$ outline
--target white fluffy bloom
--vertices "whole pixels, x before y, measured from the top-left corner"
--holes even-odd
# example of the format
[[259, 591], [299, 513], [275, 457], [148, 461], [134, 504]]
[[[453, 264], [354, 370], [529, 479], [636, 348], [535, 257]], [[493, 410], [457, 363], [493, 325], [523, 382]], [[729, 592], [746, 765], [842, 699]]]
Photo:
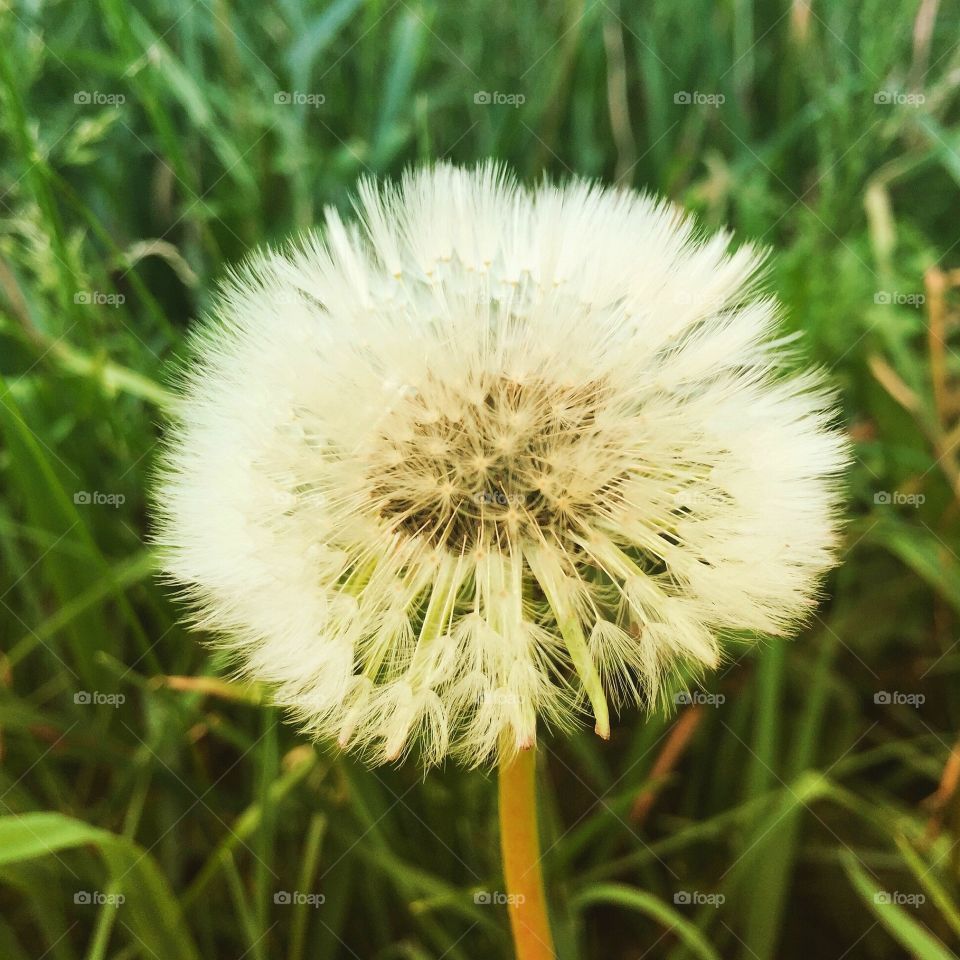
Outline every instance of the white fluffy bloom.
[[231, 276], [199, 337], [179, 416], [164, 457], [157, 503], [167, 570], [195, 603], [198, 624], [215, 632], [246, 673], [270, 684], [310, 733], [391, 761], [419, 742], [428, 763], [452, 751], [473, 764], [532, 744], [539, 722], [570, 725], [589, 705], [599, 734], [609, 736], [609, 701], [654, 704], [669, 672], [717, 666], [724, 633], [783, 634], [801, 622], [836, 546], [837, 478], [847, 455], [818, 375], [783, 373], [777, 302], [754, 289], [759, 255], [747, 246], [730, 253], [726, 234], [704, 239], [690, 220], [664, 201], [583, 181], [526, 189], [493, 164], [471, 170], [442, 165], [409, 173], [397, 187], [361, 183], [355, 224], [329, 211], [323, 231], [286, 250], [261, 253]]

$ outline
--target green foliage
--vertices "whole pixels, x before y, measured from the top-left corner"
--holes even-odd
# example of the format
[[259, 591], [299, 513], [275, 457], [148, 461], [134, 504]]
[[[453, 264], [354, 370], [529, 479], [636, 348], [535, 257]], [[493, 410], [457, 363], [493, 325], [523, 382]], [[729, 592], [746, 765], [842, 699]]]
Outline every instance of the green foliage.
[[364, 768], [302, 741], [258, 695], [217, 681], [223, 666], [180, 625], [177, 599], [153, 579], [144, 494], [183, 339], [226, 268], [253, 247], [310, 228], [326, 205], [345, 206], [357, 176], [396, 173], [418, 159], [503, 157], [527, 178], [576, 172], [663, 192], [740, 239], [771, 243], [770, 279], [807, 354], [830, 371], [856, 442], [844, 563], [797, 641], [735, 648], [692, 715], [690, 739], [671, 765], [659, 765], [677, 718], [615, 717], [612, 741], [544, 736], [542, 780], [547, 880], [561, 958], [936, 958], [955, 956], [960, 942], [960, 773], [960, 626], [957, 295], [946, 272], [960, 266], [957, 226], [960, 140], [958, 3], [747, 1], [583, 0], [556, 4], [359, 0], [251, 5], [57, 0], [0, 5], [0, 638], [0, 956], [18, 958], [471, 958], [511, 956], [504, 909], [474, 895], [500, 889], [493, 782], [483, 773]]

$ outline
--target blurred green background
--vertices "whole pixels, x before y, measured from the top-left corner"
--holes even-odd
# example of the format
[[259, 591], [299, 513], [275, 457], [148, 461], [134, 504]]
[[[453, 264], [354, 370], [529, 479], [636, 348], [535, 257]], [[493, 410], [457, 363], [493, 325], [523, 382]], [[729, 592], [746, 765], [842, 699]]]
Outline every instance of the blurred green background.
[[176, 600], [154, 582], [144, 496], [182, 341], [226, 267], [254, 246], [309, 228], [327, 204], [345, 206], [358, 175], [395, 174], [415, 160], [505, 158], [526, 178], [574, 172], [664, 192], [714, 225], [775, 247], [769, 275], [809, 356], [830, 371], [856, 444], [844, 560], [803, 636], [733, 655], [699, 700], [668, 717], [622, 716], [611, 741], [544, 737], [542, 759], [545, 865], [561, 959], [954, 958], [960, 938], [960, 645], [958, 304], [960, 300], [960, 4], [935, 0], [763, 0], [531, 3], [348, 0], [233, 4], [229, 0], [0, 2], [0, 845], [0, 955], [5, 959], [508, 958], [512, 953], [500, 889], [493, 779], [482, 773], [364, 768], [302, 741], [277, 713], [221, 680], [227, 672], [180, 624]]

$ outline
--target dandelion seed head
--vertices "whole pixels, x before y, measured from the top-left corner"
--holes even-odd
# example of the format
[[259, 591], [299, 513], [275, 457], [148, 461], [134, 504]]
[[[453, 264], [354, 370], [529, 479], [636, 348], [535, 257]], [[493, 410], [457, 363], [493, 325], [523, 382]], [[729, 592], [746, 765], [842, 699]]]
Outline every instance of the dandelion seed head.
[[285, 249], [260, 253], [232, 274], [197, 339], [154, 496], [165, 569], [192, 603], [197, 625], [212, 632], [244, 672], [268, 683], [310, 734], [362, 752], [374, 762], [397, 761], [416, 748], [428, 764], [452, 754], [475, 765], [533, 745], [540, 722], [567, 729], [591, 710], [599, 734], [610, 735], [609, 704], [656, 706], [673, 673], [717, 666], [724, 636], [786, 634], [809, 614], [821, 576], [835, 561], [839, 475], [846, 461], [846, 442], [833, 426], [833, 402], [818, 373], [786, 371], [787, 342], [775, 336], [779, 305], [758, 291], [759, 252], [699, 233], [692, 221], [662, 201], [581, 181], [526, 189], [491, 163], [472, 170], [440, 165], [411, 172], [397, 185], [360, 184], [353, 222], [329, 210], [324, 228]]

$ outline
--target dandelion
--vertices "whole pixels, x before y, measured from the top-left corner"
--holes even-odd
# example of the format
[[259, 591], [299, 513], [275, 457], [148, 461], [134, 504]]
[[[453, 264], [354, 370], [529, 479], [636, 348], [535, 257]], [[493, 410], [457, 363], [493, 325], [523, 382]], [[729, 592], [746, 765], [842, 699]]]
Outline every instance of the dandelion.
[[311, 734], [388, 762], [418, 746], [428, 764], [452, 754], [471, 764], [507, 758], [536, 742], [538, 723], [568, 728], [589, 708], [599, 735], [609, 737], [611, 705], [656, 706], [674, 673], [718, 666], [727, 634], [785, 634], [805, 618], [836, 547], [837, 476], [845, 461], [845, 442], [832, 426], [831, 398], [817, 373], [786, 374], [787, 338], [776, 339], [778, 304], [756, 290], [761, 254], [747, 245], [730, 253], [727, 234], [705, 237], [666, 201], [582, 181], [523, 189], [501, 168], [490, 164], [472, 170], [441, 165], [408, 173], [396, 187], [361, 183], [354, 223], [329, 210], [323, 231], [288, 248], [259, 254], [231, 275], [200, 335], [165, 455], [157, 500], [166, 569], [195, 604], [197, 625], [214, 632], [244, 672], [268, 683]]
[[323, 231], [282, 250], [260, 253], [230, 276], [196, 342], [178, 416], [163, 457], [157, 503], [166, 570], [194, 604], [196, 625], [213, 632], [243, 672], [267, 683], [311, 735], [362, 752], [375, 763], [400, 759], [415, 747], [428, 765], [453, 755], [472, 765], [500, 760], [502, 837], [508, 882], [526, 908], [510, 909], [519, 956], [552, 957], [536, 844], [532, 749], [540, 725], [568, 728], [590, 711], [598, 734], [609, 737], [612, 706], [656, 707], [675, 676], [718, 666], [724, 638], [785, 634], [809, 615], [820, 578], [836, 559], [838, 478], [847, 454], [820, 374], [788, 371], [790, 337], [777, 337], [778, 304], [757, 289], [762, 254], [748, 245], [731, 252], [729, 235], [706, 236], [667, 202], [582, 181], [525, 189], [497, 165], [470, 170], [441, 165], [408, 173], [397, 186], [362, 182], [352, 222], [329, 210]]

